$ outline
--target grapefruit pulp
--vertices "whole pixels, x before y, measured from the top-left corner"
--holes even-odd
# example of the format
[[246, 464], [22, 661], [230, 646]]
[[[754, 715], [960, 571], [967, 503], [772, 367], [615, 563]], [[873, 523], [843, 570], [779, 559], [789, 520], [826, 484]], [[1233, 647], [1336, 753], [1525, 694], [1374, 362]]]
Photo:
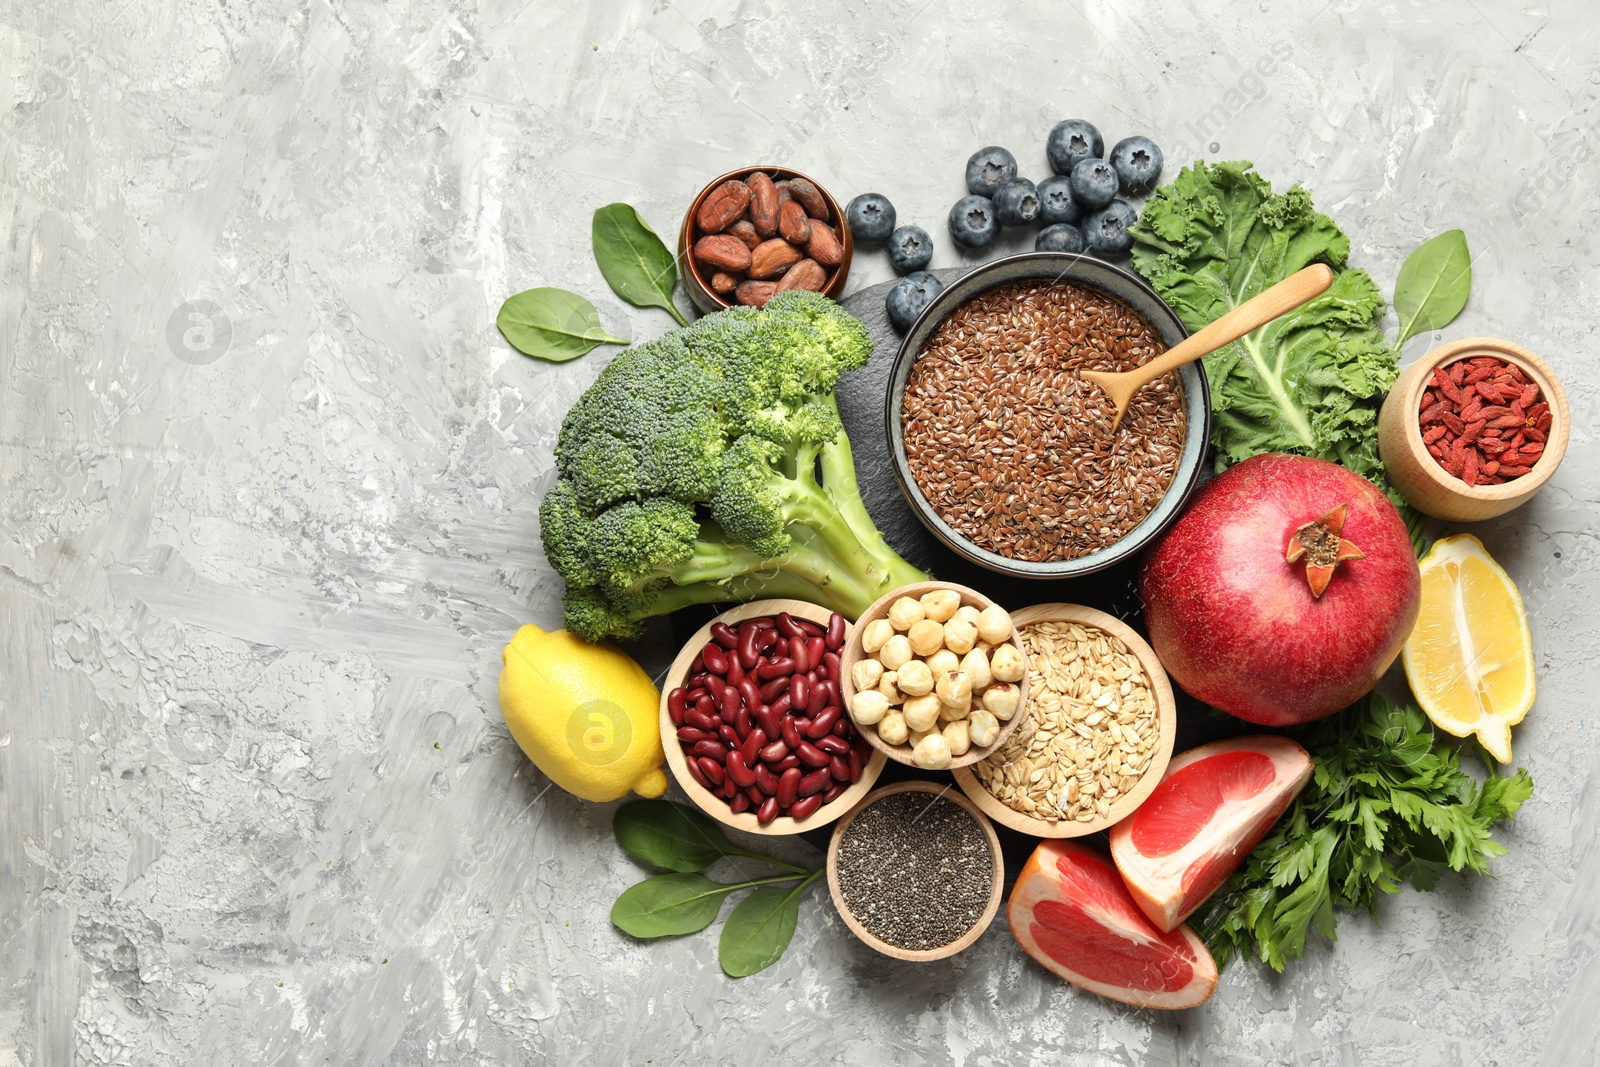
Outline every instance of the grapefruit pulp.
[[1171, 933], [1156, 929], [1138, 908], [1109, 857], [1071, 840], [1049, 840], [1039, 845], [1022, 869], [1007, 905], [1008, 923], [1018, 944], [1041, 965], [1079, 987], [1122, 1002], [1143, 1007], [1170, 1009], [1192, 1008], [1208, 999], [1214, 991], [1218, 974], [1212, 957], [1199, 937], [1186, 925]]
[[1166, 932], [1175, 929], [1215, 891], [1265, 835], [1312, 775], [1312, 762], [1303, 747], [1284, 737], [1261, 735], [1235, 738], [1204, 745], [1173, 757], [1160, 784], [1133, 814], [1110, 830], [1111, 855], [1135, 902], [1152, 923]]

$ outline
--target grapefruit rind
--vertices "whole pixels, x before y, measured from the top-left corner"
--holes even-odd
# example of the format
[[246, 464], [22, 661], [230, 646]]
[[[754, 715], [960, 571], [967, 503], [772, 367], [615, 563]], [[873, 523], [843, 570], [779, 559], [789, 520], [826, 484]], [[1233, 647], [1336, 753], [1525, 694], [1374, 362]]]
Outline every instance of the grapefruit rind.
[[[1312, 776], [1313, 765], [1305, 749], [1291, 740], [1273, 735], [1252, 735], [1202, 745], [1173, 757], [1160, 783], [1142, 807], [1110, 830], [1111, 855], [1132, 897], [1146, 917], [1160, 930], [1171, 932], [1206, 901], [1261, 840]], [[1139, 848], [1138, 820], [1159, 817], [1163, 810], [1163, 788], [1188, 769], [1206, 761], [1241, 753], [1257, 754], [1271, 760], [1274, 778], [1246, 796], [1225, 796], [1191, 839], [1181, 847], [1163, 849], [1162, 855], [1148, 855]]]
[[[1059, 977], [1090, 992], [1133, 1006], [1176, 1011], [1204, 1004], [1215, 991], [1218, 976], [1214, 961], [1201, 939], [1187, 925], [1174, 932], [1158, 931], [1147, 921], [1126, 888], [1108, 856], [1072, 840], [1048, 840], [1040, 844], [1021, 871], [1008, 903], [1007, 918], [1014, 938], [1029, 956]], [[1096, 978], [1072, 967], [1049, 949], [1083, 951], [1099, 948], [1102, 971], [1124, 966], [1170, 976], [1167, 989], [1138, 988]], [[1077, 925], [1092, 929], [1092, 936], [1073, 942], [1062, 932], [1039, 937], [1041, 908], [1075, 913]], [[1088, 878], [1068, 877], [1075, 870], [1092, 876]], [[1125, 965], [1117, 957], [1127, 957]]]

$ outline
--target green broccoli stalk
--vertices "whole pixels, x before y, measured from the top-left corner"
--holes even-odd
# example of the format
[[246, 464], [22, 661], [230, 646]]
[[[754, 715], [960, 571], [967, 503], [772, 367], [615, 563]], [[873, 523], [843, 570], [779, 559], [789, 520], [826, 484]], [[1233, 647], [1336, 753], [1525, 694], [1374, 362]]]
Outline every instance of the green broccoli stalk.
[[864, 366], [872, 351], [865, 326], [818, 293], [793, 291], [779, 294], [763, 309], [735, 308], [707, 316], [692, 326], [619, 353], [568, 413], [556, 448], [558, 479], [542, 500], [539, 520], [546, 556], [566, 581], [565, 626], [586, 639], [637, 636], [646, 618], [696, 604], [786, 596], [812, 601], [854, 618], [885, 591], [926, 577], [887, 546], [861, 501], [849, 442], [833, 394], [841, 372]]

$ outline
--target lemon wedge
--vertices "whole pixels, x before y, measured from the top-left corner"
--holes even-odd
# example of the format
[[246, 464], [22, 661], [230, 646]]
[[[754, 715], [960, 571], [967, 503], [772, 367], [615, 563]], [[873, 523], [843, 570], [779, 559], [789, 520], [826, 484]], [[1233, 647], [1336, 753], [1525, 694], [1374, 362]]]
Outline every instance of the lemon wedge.
[[1476, 734], [1483, 747], [1502, 763], [1512, 762], [1510, 727], [1522, 721], [1535, 700], [1535, 681], [1530, 633], [1520, 593], [1508, 573], [1493, 560], [1477, 538], [1463, 533], [1438, 540], [1421, 562], [1421, 604], [1418, 619], [1402, 653], [1405, 672], [1418, 703], [1436, 726], [1459, 738]]

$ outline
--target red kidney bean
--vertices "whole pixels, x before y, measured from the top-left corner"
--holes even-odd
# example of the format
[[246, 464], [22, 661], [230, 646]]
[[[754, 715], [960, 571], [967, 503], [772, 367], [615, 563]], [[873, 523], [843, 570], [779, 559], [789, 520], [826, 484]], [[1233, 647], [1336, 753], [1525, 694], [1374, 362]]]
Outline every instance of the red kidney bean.
[[752, 708], [760, 706], [764, 702], [761, 697], [759, 687], [753, 679], [746, 677], [735, 686], [745, 705]]
[[850, 775], [848, 760], [839, 756], [835, 755], [830, 757], [829, 770], [831, 775], [836, 781], [848, 783]]
[[814, 718], [805, 732], [806, 736], [814, 742], [829, 735], [841, 714], [841, 710], [837, 707], [826, 707]]
[[704, 683], [705, 679], [703, 677], [696, 681], [692, 681], [686, 688], [686, 704], [692, 704], [703, 697], [708, 696], [708, 691]]
[[740, 813], [749, 809], [750, 805], [749, 798], [742, 792], [733, 797], [729, 802], [730, 811], [734, 813]]
[[836, 757], [845, 758], [850, 754], [851, 748], [850, 743], [829, 733], [813, 742], [820, 750]]
[[773, 774], [779, 774], [791, 768], [800, 767], [800, 762], [798, 757], [792, 752], [776, 763], [771, 765]]
[[831, 780], [831, 775], [826, 767], [804, 774], [799, 782], [798, 791], [801, 796], [808, 796], [820, 792], [826, 788]]
[[807, 741], [802, 740], [796, 748], [796, 753], [802, 761], [814, 767], [824, 767], [828, 765], [830, 759], [829, 755]]
[[761, 761], [770, 765], [781, 761], [789, 752], [789, 746], [781, 738], [763, 747], [759, 753]]
[[806, 710], [809, 717], [813, 718], [813, 726], [816, 719], [822, 715], [831, 702], [829, 689], [830, 683], [826, 681], [821, 681], [812, 686]]
[[842, 649], [846, 632], [847, 624], [843, 616], [836, 612], [831, 614], [825, 637], [827, 650], [837, 652]]
[[761, 628], [756, 641], [758, 649], [767, 651], [776, 647], [781, 639], [781, 635], [771, 626]]
[[754, 710], [754, 717], [760, 724], [761, 728], [769, 739], [780, 735], [780, 718], [773, 714], [770, 707], [762, 706]]
[[729, 667], [726, 677], [727, 684], [737, 686], [746, 676], [746, 670], [736, 655], [730, 654], [728, 658]]
[[792, 704], [797, 707], [805, 707], [811, 692], [810, 682], [802, 675], [794, 675], [791, 680], [790, 693]]
[[696, 757], [708, 757], [720, 761], [724, 760], [728, 753], [728, 748], [719, 741], [708, 740], [696, 742], [690, 750], [692, 755]]
[[726, 779], [719, 790], [724, 799], [730, 799], [738, 793], [739, 789], [735, 783], [730, 779]]
[[838, 652], [826, 652], [823, 657], [823, 672], [828, 679], [837, 681], [840, 676], [841, 668], [841, 658]]
[[741, 625], [738, 631], [738, 655], [744, 669], [749, 670], [754, 668], [759, 657], [759, 652], [757, 641], [761, 630], [752, 619]]
[[790, 712], [792, 705], [790, 694], [784, 693], [778, 696], [769, 706], [772, 714], [780, 720]]
[[731, 726], [735, 720], [738, 711], [741, 705], [741, 694], [737, 688], [730, 686], [723, 688], [719, 694], [720, 715], [723, 721]]
[[754, 784], [763, 793], [769, 796], [776, 795], [778, 784], [778, 778], [764, 765], [758, 765], [754, 770], [755, 779]]
[[802, 740], [799, 730], [794, 721], [791, 717], [786, 716], [781, 720], [780, 727], [782, 739], [793, 749], [798, 749]]
[[754, 786], [756, 779], [754, 773], [748, 768], [740, 752], [734, 751], [726, 754], [726, 773], [741, 787]]
[[736, 714], [734, 726], [735, 731], [742, 740], [748, 738], [752, 729], [750, 709], [742, 705]]
[[720, 739], [730, 748], [737, 748], [741, 742], [736, 731], [733, 727], [726, 724], [719, 724], [717, 728], [717, 732]]
[[798, 798], [798, 789], [804, 774], [797, 768], [788, 769], [780, 776], [776, 796], [781, 807], [785, 809], [791, 808]]
[[797, 821], [803, 821], [816, 812], [822, 805], [822, 796], [814, 795], [797, 800], [789, 812], [790, 817]]
[[739, 795], [746, 797], [750, 803], [751, 807], [758, 808], [766, 799], [766, 795], [757, 787], [752, 785], [743, 789]]
[[830, 803], [844, 792], [847, 786], [844, 782], [836, 781], [826, 790], [820, 795], [823, 803]]
[[835, 723], [833, 729], [834, 734], [848, 741], [853, 741], [856, 736], [856, 731], [848, 716], [841, 714]]
[[697, 708], [686, 711], [685, 720], [688, 726], [696, 729], [715, 733], [716, 727], [720, 720], [716, 716], [706, 714]]
[[706, 777], [698, 764], [698, 759], [691, 758], [686, 761], [686, 766], [697, 783], [708, 790], [713, 789], [712, 783]]
[[824, 637], [826, 632], [825, 626], [812, 621], [808, 619], [796, 619], [797, 623], [805, 633], [806, 637]]
[[779, 813], [779, 806], [775, 797], [768, 797], [757, 811], [758, 825], [766, 826], [775, 820]]
[[680, 742], [691, 745], [698, 742], [716, 740], [717, 736], [715, 732], [707, 732], [692, 726], [680, 727], [676, 734]]
[[761, 702], [769, 704], [779, 695], [788, 691], [791, 686], [791, 677], [785, 676], [768, 681], [760, 687]]
[[700, 675], [705, 671], [703, 654], [697, 654], [690, 666], [689, 674], [692, 676]]
[[823, 669], [823, 658], [826, 652], [825, 641], [824, 637], [810, 637], [806, 643], [806, 657], [809, 668], [819, 670]]
[[720, 621], [712, 624], [709, 632], [713, 640], [724, 650], [731, 650], [736, 647], [738, 638], [736, 633], [728, 626]]
[[715, 716], [717, 712], [716, 699], [709, 693], [698, 698], [693, 703], [694, 709], [705, 715]]
[[808, 672], [813, 664], [809, 658], [806, 639], [802, 637], [795, 637], [788, 640], [790, 657], [794, 664], [794, 672], [798, 674]]
[[850, 773], [849, 781], [853, 784], [859, 781], [863, 770], [861, 755], [853, 746], [847, 760]]
[[776, 628], [781, 635], [786, 638], [804, 637], [805, 633], [796, 619], [786, 612], [781, 612], [776, 617]]
[[668, 707], [676, 725], [681, 725], [682, 716], [687, 706], [687, 699], [688, 691], [680, 686], [670, 691], [668, 695]]
[[767, 743], [765, 733], [759, 726], [749, 732], [741, 746], [740, 751], [746, 764], [752, 766], [757, 762], [757, 754]]
[[723, 766], [714, 759], [709, 757], [699, 757], [696, 761], [706, 778], [716, 785], [721, 786], [725, 780], [725, 774]]
[[825, 681], [824, 686], [827, 691], [829, 705], [843, 706], [841, 687], [841, 682], [836, 678]]
[[715, 675], [725, 675], [728, 667], [727, 658], [721, 649], [714, 642], [707, 644], [702, 653], [706, 670]]
[[771, 659], [759, 664], [755, 669], [756, 677], [764, 682], [777, 677], [792, 675], [796, 672], [794, 661], [786, 656], [781, 658]]

